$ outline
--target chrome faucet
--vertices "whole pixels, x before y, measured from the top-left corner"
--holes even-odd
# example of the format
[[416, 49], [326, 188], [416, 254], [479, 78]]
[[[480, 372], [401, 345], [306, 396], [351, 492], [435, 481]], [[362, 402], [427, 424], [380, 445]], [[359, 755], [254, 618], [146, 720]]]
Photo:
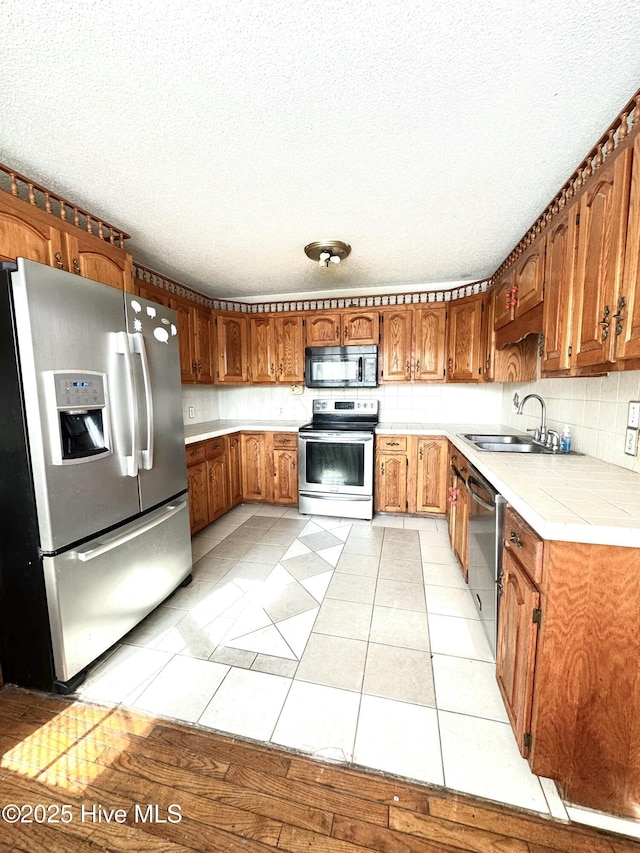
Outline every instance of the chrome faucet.
[[542, 397], [536, 394], [527, 394], [520, 402], [517, 410], [517, 414], [522, 414], [524, 403], [531, 398], [537, 399], [541, 405], [541, 422], [539, 427], [535, 428], [534, 433], [534, 439], [546, 443], [547, 438], [546, 419], [546, 405]]

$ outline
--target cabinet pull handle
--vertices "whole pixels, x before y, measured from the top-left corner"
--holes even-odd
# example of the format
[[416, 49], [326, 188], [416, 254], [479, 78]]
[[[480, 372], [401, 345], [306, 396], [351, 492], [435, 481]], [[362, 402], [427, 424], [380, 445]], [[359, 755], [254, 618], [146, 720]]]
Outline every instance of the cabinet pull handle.
[[420, 360], [417, 360], [415, 366], [415, 371], [416, 375], [419, 374], [420, 370]]
[[607, 304], [604, 309], [603, 315], [603, 319], [599, 323], [602, 329], [601, 338], [602, 342], [606, 340], [608, 336], [608, 331], [610, 323], [608, 319], [610, 313], [610, 309]]
[[56, 252], [54, 258], [55, 256], [56, 266], [62, 270], [64, 266], [62, 260], [62, 256], [60, 252]]
[[283, 373], [283, 365], [281, 362], [279, 366], [279, 371], [282, 376]]
[[200, 361], [198, 361], [197, 366], [197, 372], [200, 373], [202, 368], [202, 362]]
[[344, 336], [345, 342], [348, 338], [348, 328], [345, 324], [344, 331]]
[[617, 337], [622, 333], [623, 329], [623, 322], [625, 318], [622, 312], [626, 305], [626, 298], [623, 296], [621, 296], [618, 303], [618, 311], [613, 316], [616, 320], [615, 333]]
[[389, 444], [389, 446], [399, 446], [399, 442], [397, 441], [390, 441]]
[[510, 531], [509, 541], [516, 545], [517, 549], [522, 549], [523, 545], [521, 540], [515, 531]]
[[213, 482], [213, 468], [210, 468], [209, 471], [209, 478], [210, 482]]
[[423, 459], [423, 449], [424, 448], [420, 447], [419, 452], [419, 460], [422, 461]]
[[197, 371], [197, 366], [195, 360], [192, 363], [192, 372], [196, 373]]
[[335, 334], [336, 340], [339, 340], [340, 332], [339, 327], [340, 326], [336, 325], [336, 332]]
[[270, 371], [272, 375], [275, 374], [275, 365], [272, 363], [270, 367]]
[[384, 462], [382, 462], [380, 468], [381, 475], [384, 475]]
[[410, 374], [410, 361], [411, 360], [407, 359], [406, 364], [406, 371], [407, 375]]
[[80, 275], [81, 273], [79, 263], [77, 258], [73, 258], [73, 266], [75, 274]]

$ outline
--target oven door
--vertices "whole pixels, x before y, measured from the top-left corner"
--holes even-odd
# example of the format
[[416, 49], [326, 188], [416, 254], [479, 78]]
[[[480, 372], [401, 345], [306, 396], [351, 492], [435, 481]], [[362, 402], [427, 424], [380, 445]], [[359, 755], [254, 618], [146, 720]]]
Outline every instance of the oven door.
[[364, 433], [351, 431], [335, 432], [311, 431], [299, 434], [299, 492], [310, 492], [322, 494], [369, 496], [373, 495], [373, 458], [374, 438], [373, 433]]

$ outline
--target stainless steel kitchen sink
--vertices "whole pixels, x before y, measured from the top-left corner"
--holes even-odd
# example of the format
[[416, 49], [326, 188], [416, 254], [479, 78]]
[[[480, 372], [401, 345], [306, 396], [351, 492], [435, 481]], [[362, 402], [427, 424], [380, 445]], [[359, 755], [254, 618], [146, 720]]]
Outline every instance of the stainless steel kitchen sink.
[[531, 444], [534, 440], [528, 436], [499, 434], [464, 434], [464, 438], [475, 443], [478, 442], [486, 442], [496, 444]]
[[513, 442], [509, 443], [476, 441], [474, 443], [477, 448], [484, 451], [497, 452], [549, 454], [554, 453], [551, 449], [530, 441], [518, 443]]
[[494, 452], [527, 453], [546, 454], [551, 454], [555, 452], [546, 447], [532, 437], [524, 435], [498, 434], [462, 434], [463, 437], [481, 451]]

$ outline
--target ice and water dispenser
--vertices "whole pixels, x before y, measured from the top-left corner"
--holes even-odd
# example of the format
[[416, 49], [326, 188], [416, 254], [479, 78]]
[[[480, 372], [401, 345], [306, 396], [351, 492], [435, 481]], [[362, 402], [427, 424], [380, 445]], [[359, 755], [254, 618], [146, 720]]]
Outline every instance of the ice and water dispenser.
[[106, 374], [90, 371], [81, 372], [51, 371], [49, 375], [49, 419], [52, 429], [52, 455], [54, 464], [72, 464], [91, 460], [97, 456], [111, 453], [111, 445], [109, 433], [109, 419], [107, 409]]

